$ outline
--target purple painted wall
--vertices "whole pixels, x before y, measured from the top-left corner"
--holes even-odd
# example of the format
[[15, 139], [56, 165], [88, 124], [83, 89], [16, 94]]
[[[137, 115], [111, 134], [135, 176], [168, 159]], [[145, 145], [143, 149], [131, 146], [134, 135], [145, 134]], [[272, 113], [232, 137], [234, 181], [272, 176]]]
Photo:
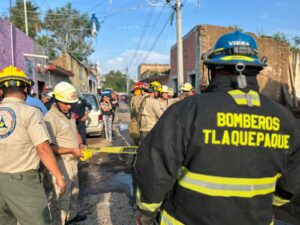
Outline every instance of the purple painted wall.
[[[27, 53], [32, 54], [34, 53], [34, 45], [33, 40], [29, 37], [27, 37], [25, 33], [14, 27], [13, 26], [13, 30], [12, 34], [13, 38], [14, 56], [14, 65], [21, 68], [21, 69], [25, 70], [25, 59], [23, 55], [23, 53]], [[11, 29], [10, 22], [1, 18], [0, 19], [0, 69], [7, 66], [12, 64], [11, 43]], [[29, 59], [34, 63], [34, 59], [30, 58]]]

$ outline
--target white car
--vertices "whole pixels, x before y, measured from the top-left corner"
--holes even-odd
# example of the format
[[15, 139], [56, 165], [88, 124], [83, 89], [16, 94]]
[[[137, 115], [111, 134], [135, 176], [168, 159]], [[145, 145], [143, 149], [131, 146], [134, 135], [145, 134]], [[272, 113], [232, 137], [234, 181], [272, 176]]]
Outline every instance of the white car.
[[92, 93], [83, 93], [83, 96], [86, 100], [92, 107], [92, 109], [86, 121], [86, 129], [87, 135], [92, 136], [99, 136], [102, 134], [104, 126], [102, 118], [102, 115], [99, 103], [99, 99], [97, 95]]

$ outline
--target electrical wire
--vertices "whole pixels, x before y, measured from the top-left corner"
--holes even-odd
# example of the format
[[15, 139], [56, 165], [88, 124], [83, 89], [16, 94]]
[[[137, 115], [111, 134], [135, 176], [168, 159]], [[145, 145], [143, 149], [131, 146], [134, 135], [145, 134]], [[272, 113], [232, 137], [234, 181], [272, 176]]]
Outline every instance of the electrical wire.
[[170, 15], [169, 15], [163, 26], [154, 42], [153, 43], [148, 51], [147, 55], [145, 56], [141, 62], [146, 62], [146, 61], [153, 49], [157, 43], [157, 42], [160, 38], [168, 24], [171, 18]]
[[[129, 68], [130, 68], [136, 57], [138, 51], [142, 42], [146, 32], [146, 28], [145, 28], [142, 31], [141, 36], [139, 40], [134, 53], [129, 63]], [[148, 26], [151, 19], [152, 15], [154, 11], [154, 8], [152, 8], [152, 9], [149, 13], [147, 18], [145, 22], [145, 27], [146, 27]]]

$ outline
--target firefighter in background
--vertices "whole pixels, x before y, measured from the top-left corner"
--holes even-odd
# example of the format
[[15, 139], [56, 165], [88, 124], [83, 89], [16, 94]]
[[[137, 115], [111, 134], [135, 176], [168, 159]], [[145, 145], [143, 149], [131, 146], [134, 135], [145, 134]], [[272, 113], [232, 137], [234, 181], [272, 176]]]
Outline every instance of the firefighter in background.
[[48, 143], [49, 137], [40, 110], [25, 104], [25, 100], [32, 83], [21, 69], [11, 66], [9, 66], [0, 71], [0, 88], [4, 98], [0, 106], [0, 153], [1, 151], [0, 163], [0, 225], [16, 225], [17, 221], [23, 225], [50, 225], [50, 216], [45, 193], [42, 187], [42, 180], [39, 172], [40, 160], [44, 165], [51, 173], [55, 178], [55, 185], [58, 190], [58, 196], [65, 192], [66, 184], [57, 164], [55, 157]]
[[192, 98], [188, 98], [173, 105], [167, 110], [143, 142], [138, 152], [134, 174], [137, 185], [137, 204], [141, 212], [137, 218], [137, 223], [147, 225], [152, 223], [157, 212], [161, 209], [160, 224], [185, 225], [231, 225], [235, 224], [248, 225], [269, 225], [273, 223], [272, 199], [274, 193], [283, 198], [293, 200], [300, 190], [300, 134], [292, 114], [282, 106], [274, 102], [265, 96], [258, 93], [258, 84], [256, 77], [265, 65], [266, 59], [259, 60], [257, 45], [253, 37], [238, 30], [221, 36], [214, 47], [212, 52], [205, 59], [205, 63], [211, 72], [210, 92]]
[[182, 87], [180, 89], [182, 92], [181, 97], [180, 95], [179, 99], [182, 100], [187, 97], [192, 96], [196, 95], [195, 94], [193, 91], [193, 86], [189, 83], [184, 83]]
[[72, 105], [78, 101], [77, 92], [76, 88], [72, 85], [66, 82], [60, 82], [55, 87], [53, 91], [53, 98], [55, 99], [55, 103], [44, 117], [51, 139], [51, 147], [57, 156], [58, 164], [63, 173], [64, 176], [68, 183], [65, 195], [62, 197], [57, 196], [57, 191], [53, 186], [53, 176], [50, 174], [46, 174], [46, 179], [47, 181], [45, 186], [48, 197], [49, 206], [51, 214], [52, 224], [55, 225], [65, 225], [85, 220], [88, 217], [84, 214], [77, 212], [77, 203], [79, 191], [78, 178], [77, 158], [82, 157], [82, 149], [86, 147], [84, 146], [81, 138], [76, 127], [75, 118], [72, 117], [71, 111]]
[[156, 81], [152, 81], [148, 86], [146, 90], [147, 94], [147, 95], [143, 97], [139, 106], [140, 107], [140, 111], [139, 115], [140, 119], [140, 135], [142, 141], [154, 126], [162, 114], [163, 112], [160, 105], [158, 100], [159, 96], [159, 91], [161, 88], [161, 84]]
[[162, 85], [162, 86], [159, 90], [160, 95], [159, 96], [158, 100], [162, 113], [166, 111], [166, 109], [176, 102], [178, 101], [178, 100], [174, 98], [170, 98], [170, 88], [168, 86], [164, 85]]
[[131, 136], [133, 139], [134, 145], [139, 145], [140, 135], [140, 129], [137, 119], [138, 121], [139, 105], [145, 93], [145, 91], [147, 88], [147, 84], [142, 82], [138, 82], [136, 83], [135, 83], [131, 92], [132, 92], [134, 96], [132, 98], [130, 104], [130, 109], [131, 121], [129, 125], [129, 132]]

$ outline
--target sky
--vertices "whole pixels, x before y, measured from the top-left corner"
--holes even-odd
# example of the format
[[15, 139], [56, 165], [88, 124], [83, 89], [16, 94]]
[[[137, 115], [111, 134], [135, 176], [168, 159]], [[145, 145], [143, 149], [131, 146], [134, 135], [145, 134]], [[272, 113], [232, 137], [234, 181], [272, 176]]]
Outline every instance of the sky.
[[[90, 56], [90, 60], [99, 64], [103, 75], [111, 70], [119, 70], [125, 74], [127, 67], [129, 75], [134, 79], [138, 72], [138, 66], [142, 63], [170, 63], [170, 49], [176, 42], [176, 15], [171, 19], [175, 0], [171, 0], [170, 4], [166, 4], [166, 0], [95, 0], [91, 1], [83, 0], [30, 0], [38, 6], [42, 16], [48, 10], [46, 9], [60, 7], [71, 1], [72, 6], [83, 13], [87, 13], [91, 16], [94, 12], [102, 23], [99, 31], [96, 37], [92, 39], [92, 44], [95, 49], [95, 53]], [[197, 25], [206, 24], [224, 26], [237, 26], [248, 32], [253, 32], [257, 34], [263, 34], [272, 36], [275, 32], [283, 32], [291, 39], [296, 36], [300, 36], [300, 0], [248, 0], [244, 1], [236, 0], [181, 0], [182, 4], [182, 32], [183, 36]], [[8, 15], [9, 0], [0, 0], [0, 15]], [[12, 0], [13, 6], [16, 0]]]

